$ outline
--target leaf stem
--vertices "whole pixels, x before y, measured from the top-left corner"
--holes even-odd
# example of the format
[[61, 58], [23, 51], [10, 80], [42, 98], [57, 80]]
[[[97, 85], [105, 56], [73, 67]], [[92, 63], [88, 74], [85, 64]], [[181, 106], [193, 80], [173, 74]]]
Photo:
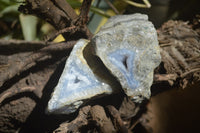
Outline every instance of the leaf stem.
[[126, 3], [136, 7], [145, 8], [150, 8], [151, 6], [150, 2], [147, 0], [143, 0], [144, 4], [139, 3], [128, 0], [121, 0], [125, 2], [126, 2]]

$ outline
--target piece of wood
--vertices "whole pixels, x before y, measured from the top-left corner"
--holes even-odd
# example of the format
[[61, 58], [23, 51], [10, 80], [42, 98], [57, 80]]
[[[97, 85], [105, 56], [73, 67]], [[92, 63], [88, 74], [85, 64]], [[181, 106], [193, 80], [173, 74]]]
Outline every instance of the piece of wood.
[[40, 59], [45, 57], [50, 58], [49, 56], [50, 56], [56, 52], [60, 51], [64, 51], [69, 50], [72, 48], [76, 41], [69, 41], [69, 42], [57, 44], [55, 45], [53, 44], [38, 50], [39, 51], [33, 51], [29, 53], [25, 54], [24, 53], [22, 58], [13, 58], [16, 56], [14, 55], [13, 55], [8, 58], [14, 59], [17, 59], [15, 60], [17, 61], [12, 61], [6, 60], [8, 61], [3, 63], [4, 67], [6, 65], [5, 71], [0, 71], [0, 86], [3, 87], [4, 82], [8, 81], [8, 80], [13, 78], [14, 76], [18, 75], [24, 71], [25, 71], [35, 65], [36, 65], [36, 62], [40, 60]]
[[117, 131], [121, 133], [128, 133], [128, 130], [123, 123], [123, 119], [122, 121], [119, 111], [113, 106], [109, 105], [106, 107], [108, 109], [109, 113], [110, 114], [114, 125]]
[[76, 132], [80, 132], [81, 128], [80, 130], [80, 127], [85, 126], [89, 123], [88, 122], [87, 120], [89, 112], [91, 108], [91, 106], [86, 106], [82, 108], [81, 108], [77, 117], [73, 121], [69, 122], [65, 122], [62, 124], [61, 124], [59, 128], [54, 131], [54, 133], [60, 133], [67, 132], [71, 132], [75, 133]]
[[[27, 0], [25, 5], [21, 5], [18, 10], [26, 14], [32, 14], [37, 16], [38, 17], [43, 19], [51, 24], [55, 29], [59, 31], [64, 29], [68, 27], [71, 27], [76, 26], [76, 29], [73, 31], [62, 33], [62, 34], [66, 41], [67, 40], [76, 40], [80, 38], [91, 38], [92, 34], [86, 26], [84, 22], [84, 24], [77, 22], [80, 20], [87, 20], [87, 16], [86, 14], [88, 13], [89, 9], [85, 9], [90, 7], [91, 3], [85, 3], [84, 2], [82, 7], [87, 7], [82, 10], [81, 14], [85, 14], [83, 15], [78, 16], [70, 5], [64, 0]], [[55, 36], [51, 37], [53, 38], [48, 38], [48, 41], [52, 41]], [[78, 35], [78, 37], [76, 32], [77, 30], [80, 35]]]
[[95, 122], [101, 133], [112, 133], [116, 132], [116, 131], [110, 119], [107, 117], [105, 112], [102, 106], [96, 105], [94, 106], [90, 109], [91, 117], [92, 115], [92, 120], [95, 121]]

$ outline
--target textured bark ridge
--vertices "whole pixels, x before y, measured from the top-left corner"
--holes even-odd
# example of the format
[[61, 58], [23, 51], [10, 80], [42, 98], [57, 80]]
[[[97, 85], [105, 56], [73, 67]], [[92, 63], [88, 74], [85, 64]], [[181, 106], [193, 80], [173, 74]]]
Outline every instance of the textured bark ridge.
[[199, 52], [200, 46], [200, 42], [198, 29], [194, 30], [193, 30], [191, 25], [190, 24], [189, 26], [187, 22], [177, 21], [168, 21], [167, 23], [163, 24], [163, 25], [158, 31], [158, 39], [160, 44], [161, 50], [162, 62], [162, 67], [160, 67], [160, 69], [164, 69], [165, 73], [166, 74], [167, 74], [168, 81], [171, 86], [177, 86], [177, 85], [183, 88], [184, 88], [189, 84], [190, 84], [199, 80], [200, 62], [200, 55], [199, 57], [200, 51]]

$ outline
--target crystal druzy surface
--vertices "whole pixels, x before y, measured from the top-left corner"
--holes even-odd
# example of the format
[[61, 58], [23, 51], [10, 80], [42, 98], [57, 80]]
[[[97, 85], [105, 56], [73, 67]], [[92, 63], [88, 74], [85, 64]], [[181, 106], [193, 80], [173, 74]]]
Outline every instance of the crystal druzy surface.
[[153, 72], [155, 68], [159, 65], [161, 59], [159, 49], [157, 38], [157, 34], [155, 29], [152, 23], [148, 21], [147, 15], [137, 14], [132, 15], [121, 15], [115, 16], [108, 20], [107, 22], [93, 38], [91, 43], [94, 45], [96, 54], [101, 59], [104, 64], [109, 70], [119, 81], [126, 94], [131, 97], [137, 101], [139, 101], [144, 98], [150, 98], [150, 86], [152, 85], [153, 77]]
[[104, 94], [108, 94], [112, 93], [112, 88], [111, 90], [110, 86], [105, 83], [98, 80], [89, 67], [86, 61], [83, 56], [83, 51], [89, 41], [87, 40], [82, 39], [77, 42], [72, 51], [69, 57], [66, 62], [65, 67], [57, 85], [50, 100], [48, 104], [48, 109], [47, 107], [48, 112], [59, 113], [68, 114], [73, 112], [86, 100], [99, 95]]

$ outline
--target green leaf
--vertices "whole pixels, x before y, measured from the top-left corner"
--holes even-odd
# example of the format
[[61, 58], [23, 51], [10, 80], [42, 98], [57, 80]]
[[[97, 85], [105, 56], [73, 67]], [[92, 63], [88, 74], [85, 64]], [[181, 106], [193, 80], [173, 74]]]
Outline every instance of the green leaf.
[[20, 2], [22, 2], [22, 0], [21, 1], [17, 0], [0, 0], [0, 11], [1, 11], [10, 6], [15, 5], [19, 5]]
[[[96, 6], [91, 6], [90, 8], [90, 12], [91, 11], [104, 17], [108, 17], [106, 18], [112, 17], [104, 11], [99, 8], [94, 7]], [[82, 3], [78, 1], [72, 0], [67, 0], [68, 3], [74, 8], [80, 8]]]
[[112, 17], [104, 11], [98, 8], [91, 6], [90, 10], [95, 13], [100, 15], [104, 17], [108, 17], [106, 18]]
[[17, 5], [11, 5], [3, 9], [0, 13], [0, 17], [2, 17], [6, 14], [11, 13], [19, 13], [18, 10], [19, 4], [15, 4]]
[[20, 21], [22, 28], [23, 35], [25, 40], [30, 41], [31, 41], [36, 39], [37, 27], [38, 20], [37, 17], [30, 15], [28, 15], [20, 14], [19, 19], [20, 17]]
[[72, 7], [73, 8], [80, 8], [81, 6], [81, 2], [73, 0], [66, 0]]

